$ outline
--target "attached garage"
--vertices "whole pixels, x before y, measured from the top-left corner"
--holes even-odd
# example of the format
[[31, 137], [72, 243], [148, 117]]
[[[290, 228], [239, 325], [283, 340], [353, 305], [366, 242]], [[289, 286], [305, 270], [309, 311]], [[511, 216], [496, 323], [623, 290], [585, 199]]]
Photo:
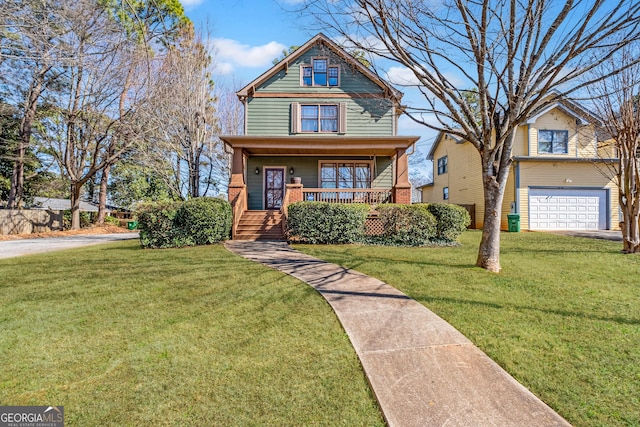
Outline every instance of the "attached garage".
[[587, 230], [608, 229], [609, 207], [609, 193], [607, 189], [600, 189], [534, 188], [529, 187], [529, 229], [534, 230]]

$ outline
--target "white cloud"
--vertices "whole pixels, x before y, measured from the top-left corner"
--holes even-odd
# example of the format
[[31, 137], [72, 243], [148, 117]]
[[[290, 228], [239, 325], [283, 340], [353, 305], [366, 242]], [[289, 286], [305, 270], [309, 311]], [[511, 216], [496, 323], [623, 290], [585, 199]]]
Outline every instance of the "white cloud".
[[228, 62], [221, 62], [216, 64], [215, 69], [216, 74], [223, 75], [228, 75], [233, 73], [235, 69], [233, 65], [234, 64], [232, 64]]
[[198, 5], [202, 3], [205, 0], [180, 0], [180, 2], [183, 6], [185, 8], [190, 8]]
[[390, 67], [386, 74], [386, 80], [395, 85], [404, 86], [410, 85], [414, 86], [420, 84], [417, 78], [411, 69], [404, 67], [395, 67]]
[[219, 65], [225, 64], [227, 70], [229, 66], [258, 67], [270, 66], [273, 59], [281, 55], [282, 50], [286, 49], [285, 45], [272, 41], [264, 45], [258, 46], [250, 46], [231, 39], [216, 38], [211, 40], [211, 43], [215, 49], [216, 53], [215, 55], [219, 61]]

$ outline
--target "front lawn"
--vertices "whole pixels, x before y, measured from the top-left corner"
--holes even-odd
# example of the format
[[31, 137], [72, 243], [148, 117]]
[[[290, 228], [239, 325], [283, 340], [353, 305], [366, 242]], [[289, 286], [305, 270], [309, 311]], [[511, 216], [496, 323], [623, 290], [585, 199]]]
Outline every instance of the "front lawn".
[[0, 261], [0, 405], [64, 405], [67, 426], [186, 426], [385, 425], [352, 346], [329, 306], [311, 287], [283, 274], [238, 257], [217, 246], [164, 250], [144, 250], [134, 241], [11, 259]]
[[522, 383], [576, 426], [640, 426], [640, 257], [620, 254], [621, 243], [568, 237], [541, 233], [503, 233], [502, 238], [502, 273], [496, 275], [474, 267], [481, 232], [469, 231], [462, 234], [462, 247], [442, 248], [398, 248], [363, 246], [318, 246], [296, 245], [301, 251], [376, 277], [403, 291], [451, 323]]

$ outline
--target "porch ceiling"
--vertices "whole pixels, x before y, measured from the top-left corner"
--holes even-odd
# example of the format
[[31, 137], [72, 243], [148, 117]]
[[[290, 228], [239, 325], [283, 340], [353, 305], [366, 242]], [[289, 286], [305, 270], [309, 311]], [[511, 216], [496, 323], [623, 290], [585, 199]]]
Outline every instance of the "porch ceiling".
[[388, 136], [384, 137], [348, 136], [224, 136], [219, 137], [232, 148], [242, 148], [245, 153], [252, 155], [371, 155], [394, 156], [399, 149], [406, 149], [416, 142], [419, 138], [418, 136]]

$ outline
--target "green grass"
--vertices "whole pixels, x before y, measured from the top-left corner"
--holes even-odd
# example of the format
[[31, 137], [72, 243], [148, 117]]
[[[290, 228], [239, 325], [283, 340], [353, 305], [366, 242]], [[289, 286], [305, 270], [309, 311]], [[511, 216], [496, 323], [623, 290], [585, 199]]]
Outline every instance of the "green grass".
[[496, 275], [474, 267], [480, 236], [480, 232], [470, 231], [462, 235], [462, 246], [447, 248], [401, 248], [354, 246], [295, 246], [302, 251], [376, 277], [403, 291], [451, 323], [517, 379], [576, 426], [640, 426], [640, 257], [620, 254], [621, 243], [577, 238], [540, 233], [506, 233], [502, 235], [502, 273]]
[[220, 246], [201, 247], [172, 250], [140, 250], [138, 242], [125, 242], [0, 261], [0, 405], [64, 405], [67, 425], [72, 426], [190, 426], [385, 425], [350, 342], [328, 305], [311, 287], [287, 276], [230, 254]]

